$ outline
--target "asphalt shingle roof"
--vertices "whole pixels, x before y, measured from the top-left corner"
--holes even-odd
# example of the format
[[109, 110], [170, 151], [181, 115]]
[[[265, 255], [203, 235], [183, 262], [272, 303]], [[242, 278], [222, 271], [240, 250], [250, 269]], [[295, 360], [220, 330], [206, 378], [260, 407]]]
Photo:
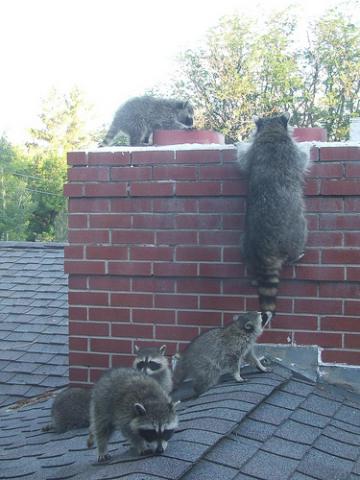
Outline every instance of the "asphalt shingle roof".
[[25, 397], [30, 397], [42, 394], [51, 388], [67, 385], [68, 363], [67, 276], [64, 274], [63, 263], [64, 245], [38, 243], [0, 242], [0, 406], [9, 405]]

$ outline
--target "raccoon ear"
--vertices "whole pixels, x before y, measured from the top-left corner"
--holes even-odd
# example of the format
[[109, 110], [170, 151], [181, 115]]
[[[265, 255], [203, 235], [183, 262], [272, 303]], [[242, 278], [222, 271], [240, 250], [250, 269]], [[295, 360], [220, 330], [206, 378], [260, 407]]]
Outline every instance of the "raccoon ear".
[[135, 343], [134, 348], [135, 352], [138, 353], [140, 349]]
[[165, 355], [166, 351], [166, 347], [167, 349], [166, 345], [162, 345], [159, 350], [162, 355]]
[[245, 331], [250, 332], [254, 331], [254, 324], [253, 326], [252, 322], [249, 321], [245, 323], [244, 327]]
[[142, 416], [146, 415], [146, 410], [144, 406], [140, 403], [135, 403], [134, 405], [135, 413], [140, 416]]
[[237, 314], [236, 313], [233, 317], [233, 321], [237, 321], [239, 319], [239, 315]]

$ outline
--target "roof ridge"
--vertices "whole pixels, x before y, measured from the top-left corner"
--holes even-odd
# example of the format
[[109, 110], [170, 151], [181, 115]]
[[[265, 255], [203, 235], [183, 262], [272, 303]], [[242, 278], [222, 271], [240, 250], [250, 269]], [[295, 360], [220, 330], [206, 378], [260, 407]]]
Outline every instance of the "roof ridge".
[[6, 248], [13, 249], [22, 249], [26, 248], [43, 249], [41, 248], [56, 249], [63, 248], [68, 245], [67, 242], [43, 242], [9, 241], [0, 241], [0, 249]]

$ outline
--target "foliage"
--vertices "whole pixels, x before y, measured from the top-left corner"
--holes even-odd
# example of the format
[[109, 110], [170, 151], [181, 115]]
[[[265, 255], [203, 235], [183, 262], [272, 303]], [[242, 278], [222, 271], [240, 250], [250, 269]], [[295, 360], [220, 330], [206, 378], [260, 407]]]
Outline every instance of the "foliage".
[[297, 19], [290, 8], [269, 17], [264, 23], [261, 19], [252, 20], [243, 16], [224, 17], [209, 32], [204, 46], [186, 51], [180, 58], [180, 71], [172, 94], [180, 95], [191, 99], [197, 109], [196, 125], [201, 128], [210, 128], [223, 132], [230, 143], [247, 137], [252, 126], [251, 116], [264, 115], [287, 110], [293, 114], [293, 123], [298, 126], [311, 126], [322, 125], [327, 129], [330, 140], [347, 139], [350, 116], [360, 116], [360, 30], [358, 25], [338, 8], [327, 11], [308, 31], [308, 46], [299, 48], [297, 37]]

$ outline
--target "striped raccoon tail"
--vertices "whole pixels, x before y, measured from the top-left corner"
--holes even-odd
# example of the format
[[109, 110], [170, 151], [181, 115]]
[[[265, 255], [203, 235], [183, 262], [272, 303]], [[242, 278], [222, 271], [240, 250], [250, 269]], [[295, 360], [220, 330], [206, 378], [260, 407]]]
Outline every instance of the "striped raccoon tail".
[[277, 260], [270, 266], [266, 266], [257, 269], [257, 289], [259, 297], [260, 312], [270, 311], [274, 315], [276, 311], [276, 299], [278, 291], [279, 285], [279, 274], [282, 264], [281, 260]]

